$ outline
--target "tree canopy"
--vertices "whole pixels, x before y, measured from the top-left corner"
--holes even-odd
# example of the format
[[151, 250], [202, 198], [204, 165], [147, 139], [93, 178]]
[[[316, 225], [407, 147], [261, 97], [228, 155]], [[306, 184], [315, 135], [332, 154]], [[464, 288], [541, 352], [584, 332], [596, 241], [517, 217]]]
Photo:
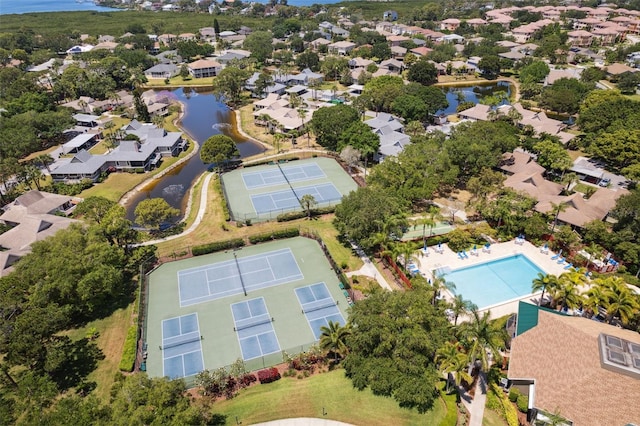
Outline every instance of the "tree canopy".
[[434, 64], [425, 59], [421, 59], [410, 66], [407, 76], [408, 81], [419, 83], [425, 85], [430, 85], [436, 83], [437, 81], [438, 72]]
[[350, 350], [343, 363], [347, 375], [357, 389], [362, 390], [368, 387], [377, 395], [393, 397], [403, 407], [414, 408], [423, 413], [432, 408], [438, 394], [436, 387], [439, 377], [434, 360], [436, 351], [444, 343], [448, 325], [445, 315], [430, 303], [431, 298], [426, 290], [418, 288], [408, 292], [377, 292], [352, 307], [350, 322], [355, 331], [345, 339]]
[[157, 228], [164, 223], [180, 214], [179, 210], [172, 207], [162, 198], [150, 198], [142, 201], [136, 206], [135, 211], [136, 222], [143, 226], [147, 226], [151, 228]]
[[[330, 107], [324, 107], [320, 108], [314, 112], [310, 124], [319, 144], [329, 150], [334, 151], [338, 150], [340, 141], [343, 134], [352, 124], [357, 122], [360, 116], [357, 110], [352, 107], [345, 105], [337, 105]], [[348, 145], [348, 142], [343, 145]]]
[[209, 164], [215, 164], [219, 167], [224, 167], [230, 161], [239, 156], [239, 151], [235, 142], [229, 137], [225, 135], [215, 135], [208, 138], [203, 144], [200, 151], [200, 157], [203, 162]]

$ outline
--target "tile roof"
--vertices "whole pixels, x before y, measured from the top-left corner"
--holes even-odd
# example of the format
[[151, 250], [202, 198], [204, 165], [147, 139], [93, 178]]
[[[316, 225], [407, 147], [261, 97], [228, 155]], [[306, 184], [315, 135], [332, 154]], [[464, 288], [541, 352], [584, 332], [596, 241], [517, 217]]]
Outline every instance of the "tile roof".
[[601, 368], [597, 338], [600, 333], [611, 334], [640, 344], [640, 336], [636, 333], [580, 317], [568, 317], [540, 311], [537, 326], [516, 337], [512, 342], [508, 378], [533, 378], [535, 382], [535, 395], [534, 406], [552, 412], [558, 410], [562, 416], [581, 426], [620, 425], [640, 421], [640, 380]]

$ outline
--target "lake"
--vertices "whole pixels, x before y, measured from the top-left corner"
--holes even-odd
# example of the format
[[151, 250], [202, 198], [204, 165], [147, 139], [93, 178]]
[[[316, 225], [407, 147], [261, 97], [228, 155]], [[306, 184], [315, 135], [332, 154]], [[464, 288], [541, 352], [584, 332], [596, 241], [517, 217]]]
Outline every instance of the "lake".
[[[232, 138], [236, 143], [242, 158], [254, 155], [263, 152], [264, 148], [258, 143], [248, 141], [237, 132], [234, 113], [223, 103], [217, 100], [211, 92], [200, 92], [195, 89], [186, 88], [173, 90], [169, 95], [183, 104], [184, 108], [184, 115], [179, 125], [191, 138], [197, 141], [200, 145], [211, 136], [218, 134], [224, 134]], [[187, 161], [174, 169], [159, 179], [153, 181], [128, 200], [125, 206], [128, 219], [133, 220], [135, 216], [134, 211], [139, 202], [148, 198], [163, 198], [173, 207], [180, 209], [184, 213], [188, 199], [187, 195], [189, 190], [199, 175], [206, 171], [209, 165], [203, 163], [198, 153]]]
[[[511, 86], [509, 82], [505, 81], [492, 82], [472, 85], [462, 83], [458, 86], [446, 86], [442, 88], [446, 95], [449, 105], [446, 109], [438, 111], [437, 114], [447, 114], [445, 115], [455, 114], [457, 106], [462, 102], [472, 102], [475, 104], [479, 103], [483, 97], [494, 95], [497, 91], [505, 91], [509, 97], [511, 94]], [[505, 101], [504, 103], [509, 103]]]

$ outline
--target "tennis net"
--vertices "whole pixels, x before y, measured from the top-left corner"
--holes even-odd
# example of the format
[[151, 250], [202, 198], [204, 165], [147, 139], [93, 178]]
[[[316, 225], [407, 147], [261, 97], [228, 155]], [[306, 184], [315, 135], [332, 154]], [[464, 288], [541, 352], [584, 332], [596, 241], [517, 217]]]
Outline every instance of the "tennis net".
[[276, 163], [279, 169], [287, 183], [290, 187], [294, 195], [300, 204], [302, 204], [300, 199], [295, 191], [286, 175], [280, 166], [280, 164], [278, 163]]
[[312, 312], [319, 310], [328, 308], [336, 305], [336, 302], [332, 299], [328, 299], [326, 300], [322, 300], [317, 302], [313, 302], [309, 304], [303, 308], [303, 313], [307, 313]]
[[174, 337], [163, 340], [162, 350], [191, 343], [201, 340], [201, 336], [193, 333], [188, 334]]
[[247, 296], [247, 293], [245, 285], [243, 279], [239, 264], [236, 253], [234, 252], [233, 254], [238, 273], [239, 278], [241, 283], [242, 288], [245, 296]]
[[259, 315], [261, 316], [236, 321], [235, 331], [238, 331], [254, 327], [272, 322], [272, 319], [266, 315]]

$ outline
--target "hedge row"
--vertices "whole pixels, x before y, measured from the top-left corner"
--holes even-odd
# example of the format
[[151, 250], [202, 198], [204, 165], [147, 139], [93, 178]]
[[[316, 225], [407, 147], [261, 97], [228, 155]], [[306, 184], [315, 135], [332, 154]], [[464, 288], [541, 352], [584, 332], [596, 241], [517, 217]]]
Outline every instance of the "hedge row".
[[217, 177], [214, 182], [214, 187], [216, 191], [219, 195], [221, 200], [221, 203], [225, 222], [226, 221], [230, 221], [230, 214], [227, 201], [222, 188], [221, 180], [221, 176], [217, 174]]
[[122, 356], [119, 366], [119, 371], [130, 372], [133, 370], [136, 358], [137, 348], [137, 325], [132, 325], [128, 330], [125, 342], [124, 343]]
[[260, 382], [262, 384], [270, 383], [279, 380], [281, 376], [277, 368], [272, 367], [262, 370], [258, 371], [257, 375]]
[[215, 252], [244, 246], [246, 244], [242, 238], [230, 239], [232, 240], [219, 241], [192, 247], [192, 255], [197, 256], [207, 254]]
[[249, 241], [253, 244], [268, 241], [289, 238], [299, 236], [300, 232], [298, 228], [288, 228], [268, 233], [254, 235], [249, 237]]
[[[294, 211], [292, 212], [284, 213], [277, 216], [277, 222], [283, 222], [290, 221], [306, 217], [308, 212], [304, 211]], [[324, 207], [311, 209], [311, 216], [318, 216], [326, 214], [334, 213], [336, 206], [328, 206]]]

